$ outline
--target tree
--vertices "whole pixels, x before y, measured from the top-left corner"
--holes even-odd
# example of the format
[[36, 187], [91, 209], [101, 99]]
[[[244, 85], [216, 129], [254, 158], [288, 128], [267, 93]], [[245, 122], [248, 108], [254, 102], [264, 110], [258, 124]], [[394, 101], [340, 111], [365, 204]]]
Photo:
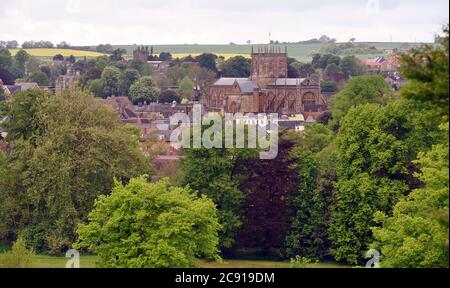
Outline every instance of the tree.
[[359, 76], [364, 74], [364, 67], [360, 60], [354, 56], [347, 56], [342, 59], [340, 66], [342, 72], [351, 76]]
[[128, 66], [129, 69], [136, 69], [142, 77], [143, 76], [151, 76], [153, 73], [153, 68], [148, 64], [139, 59], [133, 59]]
[[140, 77], [139, 71], [135, 69], [126, 69], [123, 73], [120, 81], [121, 91], [122, 94], [124, 95], [128, 95], [129, 91], [130, 88], [133, 83], [137, 81]]
[[194, 85], [195, 85], [192, 80], [188, 77], [186, 76], [180, 83], [180, 88], [179, 86], [178, 92], [181, 97], [186, 97], [184, 98], [192, 99], [194, 95]]
[[[204, 147], [187, 149], [185, 158], [181, 162], [181, 166], [183, 177], [182, 184], [187, 185], [200, 195], [205, 195], [215, 203], [218, 209], [218, 217], [221, 228], [219, 231], [219, 237], [220, 241], [219, 245], [222, 252], [229, 252], [235, 243], [236, 235], [242, 224], [243, 207], [245, 195], [239, 188], [240, 183], [246, 177], [238, 169], [241, 162], [247, 159], [251, 159], [255, 157], [256, 149], [234, 149], [218, 148], [208, 149]], [[202, 132], [210, 126], [202, 125]], [[221, 135], [222, 139], [225, 135]]]
[[286, 237], [285, 249], [285, 253], [287, 257], [301, 256], [313, 259], [326, 259], [329, 255], [330, 243], [327, 232], [331, 204], [334, 192], [335, 170], [335, 150], [333, 144], [334, 136], [332, 131], [321, 125], [316, 125], [312, 126], [308, 126], [300, 135], [296, 132], [290, 135], [292, 141], [297, 143], [291, 151], [291, 157], [296, 160], [293, 166], [297, 174], [296, 190], [288, 196], [289, 202], [292, 207], [292, 212], [290, 213], [291, 225], [289, 233]]
[[199, 63], [200, 67], [206, 68], [214, 72], [217, 72], [216, 59], [217, 61], [217, 55], [209, 53], [204, 53], [196, 57], [196, 59]]
[[321, 92], [337, 92], [338, 90], [337, 83], [333, 81], [323, 81], [321, 84]]
[[312, 64], [301, 64], [301, 62], [297, 69], [299, 74], [299, 77], [304, 78], [306, 78], [315, 73], [315, 69], [314, 69]]
[[11, 40], [13, 41], [7, 41], [6, 44], [5, 48], [10, 49], [16, 49], [19, 45], [19, 43], [15, 40]]
[[32, 268], [32, 259], [34, 255], [33, 251], [27, 249], [26, 244], [23, 238], [19, 237], [13, 244], [11, 252], [5, 254], [0, 256], [0, 267], [7, 268]]
[[334, 246], [332, 252], [337, 261], [344, 260], [352, 264], [359, 264], [364, 255], [373, 239], [370, 228], [375, 226], [373, 215], [377, 210], [390, 216], [396, 203], [413, 189], [421, 185], [414, 176], [416, 169], [412, 162], [417, 156], [419, 152], [428, 150], [442, 134], [437, 128], [440, 118], [435, 115], [428, 108], [409, 101], [395, 101], [384, 107], [374, 104], [359, 105], [351, 109], [342, 120], [342, 124], [336, 139], [337, 150], [336, 165], [338, 180], [336, 186], [338, 191], [335, 196], [337, 201], [333, 208], [329, 233]]
[[85, 220], [97, 197], [110, 192], [114, 183], [113, 178], [126, 182], [131, 178], [150, 172], [150, 168], [146, 159], [139, 147], [138, 138], [118, 120], [117, 114], [110, 108], [104, 105], [87, 93], [75, 90], [62, 92], [55, 97], [39, 90], [30, 90], [15, 95], [10, 107], [5, 113], [9, 120], [5, 128], [8, 133], [8, 138], [13, 148], [6, 167], [0, 164], [0, 201], [2, 205], [0, 209], [0, 234], [8, 240], [15, 239], [18, 234], [22, 235], [28, 244], [38, 251], [57, 253], [71, 245], [75, 239], [76, 224]]
[[100, 266], [107, 268], [186, 268], [195, 266], [195, 258], [200, 257], [218, 258], [217, 249], [218, 240], [217, 231], [219, 227], [216, 209], [214, 203], [206, 197], [197, 197], [189, 188], [169, 187], [168, 179], [152, 184], [148, 183], [146, 177], [131, 179], [129, 184], [125, 186], [118, 181], [109, 196], [100, 196], [96, 202], [94, 209], [89, 215], [89, 223], [79, 225], [78, 231], [79, 237], [78, 248], [86, 248], [100, 256]]
[[223, 72], [223, 77], [249, 78], [250, 74], [250, 70], [251, 66], [250, 60], [242, 56], [236, 56], [226, 60], [224, 64], [222, 74]]
[[161, 52], [159, 56], [159, 60], [162, 61], [171, 61], [172, 59], [173, 58], [171, 53], [165, 52]]
[[40, 66], [40, 71], [44, 73], [49, 79], [50, 80], [52, 76], [52, 72], [51, 67], [44, 65], [42, 66]]
[[401, 72], [408, 81], [401, 91], [402, 97], [425, 103], [432, 103], [435, 110], [440, 113], [448, 119], [449, 111], [449, 77], [449, 31], [448, 26], [444, 30], [444, 35], [440, 46], [424, 46], [418, 49], [413, 49], [411, 53], [401, 54]]
[[340, 74], [342, 71], [340, 67], [334, 63], [332, 63], [327, 65], [325, 71], [324, 70], [325, 75], [330, 76], [338, 74]]
[[121, 71], [117, 68], [112, 66], [107, 66], [103, 71], [101, 75], [101, 78], [104, 82], [104, 93], [103, 93], [105, 97], [114, 96], [112, 95], [116, 96], [119, 94], [120, 88]]
[[129, 97], [133, 102], [135, 104], [147, 102], [148, 104], [152, 102], [156, 102], [159, 94], [159, 90], [156, 85], [156, 82], [150, 76], [145, 76], [134, 82], [131, 86], [129, 90]]
[[53, 61], [64, 61], [64, 56], [61, 54], [57, 54], [53, 57]]
[[64, 41], [60, 42], [58, 45], [57, 43], [57, 48], [66, 49], [71, 47], [71, 45]]
[[171, 103], [175, 101], [175, 102], [180, 103], [181, 101], [181, 99], [179, 95], [176, 91], [170, 90], [166, 90], [162, 92], [161, 92], [158, 99], [160, 103]]
[[123, 55], [127, 53], [126, 50], [118, 48], [118, 49], [113, 50], [111, 56], [110, 54], [110, 59], [113, 61], [119, 61], [123, 60]]
[[383, 78], [378, 76], [359, 76], [351, 79], [339, 93], [332, 98], [330, 105], [330, 110], [332, 111], [334, 120], [332, 125], [338, 125], [339, 122], [352, 107], [363, 104], [371, 103], [384, 105], [393, 99], [391, 97], [392, 91], [389, 86]]
[[0, 66], [5, 67], [3, 68], [9, 69], [12, 67], [13, 63], [12, 57], [10, 52], [9, 50], [4, 48], [0, 48]]
[[72, 55], [70, 55], [67, 60], [69, 63], [74, 64], [76, 62], [76, 58]]
[[88, 83], [89, 91], [94, 94], [94, 96], [102, 98], [103, 97], [104, 87], [104, 83], [102, 79], [96, 79], [94, 80], [90, 80]]
[[[421, 173], [417, 175], [425, 186], [411, 192], [407, 199], [401, 201], [396, 205], [392, 216], [379, 212], [375, 216], [376, 221], [383, 226], [373, 228], [375, 242], [372, 247], [381, 251], [383, 255], [381, 263], [382, 267], [389, 268], [448, 268], [449, 246], [448, 240], [449, 226], [449, 159], [448, 134], [447, 139], [443, 144], [436, 145], [430, 152], [420, 154], [416, 164], [420, 165]], [[445, 126], [448, 133], [448, 122]]]
[[14, 57], [17, 66], [22, 72], [25, 71], [25, 66], [26, 62], [30, 59], [30, 55], [24, 50], [22, 49], [18, 51]]
[[33, 73], [29, 78], [30, 81], [35, 82], [40, 86], [49, 86], [49, 79], [47, 75], [41, 71], [40, 71]]
[[249, 176], [242, 180], [239, 188], [246, 196], [244, 202], [243, 225], [238, 234], [236, 248], [240, 254], [243, 251], [248, 251], [254, 255], [269, 257], [279, 257], [284, 245], [284, 240], [290, 229], [290, 218], [291, 204], [288, 200], [289, 196], [295, 191], [297, 182], [297, 175], [296, 170], [292, 167], [296, 160], [289, 154], [294, 142], [282, 138], [279, 145], [277, 158], [272, 160], [263, 160], [252, 158], [240, 162], [237, 171], [241, 170], [240, 174]]

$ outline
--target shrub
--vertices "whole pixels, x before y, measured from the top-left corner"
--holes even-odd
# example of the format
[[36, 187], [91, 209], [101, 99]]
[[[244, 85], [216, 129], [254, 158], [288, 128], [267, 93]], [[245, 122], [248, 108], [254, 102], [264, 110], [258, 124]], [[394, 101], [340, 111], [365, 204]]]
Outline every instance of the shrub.
[[5, 254], [0, 257], [0, 267], [7, 268], [30, 268], [32, 265], [32, 258], [34, 255], [33, 251], [27, 249], [26, 244], [23, 238], [19, 237], [13, 245], [11, 252]]

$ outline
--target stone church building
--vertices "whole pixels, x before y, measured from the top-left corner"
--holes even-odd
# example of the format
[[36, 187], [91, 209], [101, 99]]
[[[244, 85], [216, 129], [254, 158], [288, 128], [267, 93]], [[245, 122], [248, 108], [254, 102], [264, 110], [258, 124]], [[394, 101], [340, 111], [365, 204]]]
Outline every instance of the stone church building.
[[320, 113], [326, 110], [326, 104], [321, 96], [319, 83], [309, 78], [287, 78], [288, 65], [287, 61], [288, 55], [286, 47], [284, 52], [278, 47], [264, 47], [252, 52], [251, 57], [251, 73], [250, 78], [220, 78], [211, 86], [209, 95], [202, 97], [201, 101], [207, 111], [226, 113], [277, 113], [281, 115], [288, 115], [301, 114], [307, 112], [314, 114]]

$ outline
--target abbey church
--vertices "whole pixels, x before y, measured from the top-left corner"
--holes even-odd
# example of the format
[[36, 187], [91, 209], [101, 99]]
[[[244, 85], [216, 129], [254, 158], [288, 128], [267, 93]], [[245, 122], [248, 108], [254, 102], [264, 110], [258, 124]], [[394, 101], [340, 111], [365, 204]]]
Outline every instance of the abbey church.
[[284, 52], [278, 47], [264, 47], [252, 52], [251, 57], [251, 73], [250, 78], [221, 78], [214, 83], [210, 88], [210, 93], [202, 98], [202, 103], [208, 111], [227, 113], [277, 113], [281, 115], [288, 115], [301, 114], [306, 112], [319, 113], [326, 110], [326, 104], [321, 96], [319, 83], [309, 78], [287, 78], [288, 64], [287, 60], [288, 55], [286, 47]]

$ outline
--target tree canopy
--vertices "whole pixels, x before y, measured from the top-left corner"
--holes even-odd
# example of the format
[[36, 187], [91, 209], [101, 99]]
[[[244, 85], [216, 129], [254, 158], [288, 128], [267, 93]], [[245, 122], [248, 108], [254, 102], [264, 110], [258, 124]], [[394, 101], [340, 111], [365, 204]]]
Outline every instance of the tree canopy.
[[196, 257], [218, 258], [217, 246], [219, 242], [217, 232], [220, 226], [218, 222], [216, 209], [214, 203], [204, 196], [198, 197], [188, 188], [170, 187], [167, 179], [150, 185], [146, 177], [134, 178], [125, 186], [117, 181], [110, 195], [98, 197], [92, 212], [88, 216], [89, 222], [85, 224], [80, 224], [78, 229], [79, 239], [77, 247], [86, 248], [100, 256], [99, 266], [107, 268], [185, 268], [194, 267]]

